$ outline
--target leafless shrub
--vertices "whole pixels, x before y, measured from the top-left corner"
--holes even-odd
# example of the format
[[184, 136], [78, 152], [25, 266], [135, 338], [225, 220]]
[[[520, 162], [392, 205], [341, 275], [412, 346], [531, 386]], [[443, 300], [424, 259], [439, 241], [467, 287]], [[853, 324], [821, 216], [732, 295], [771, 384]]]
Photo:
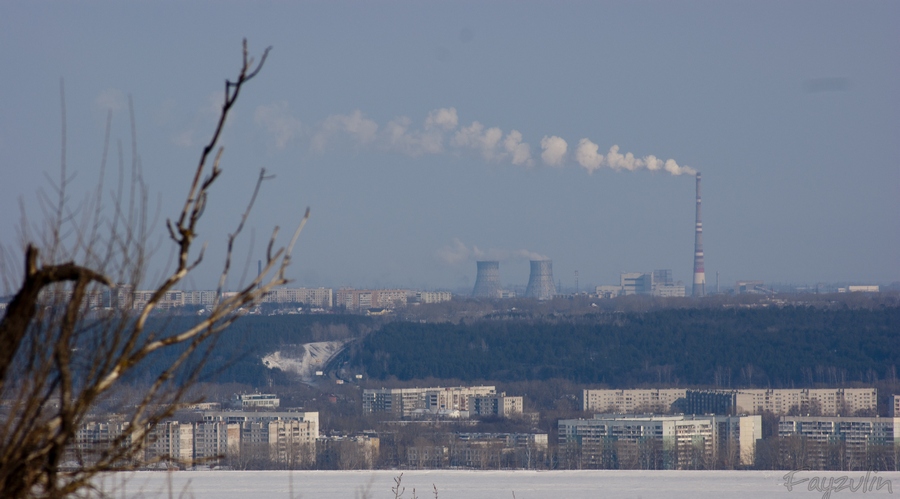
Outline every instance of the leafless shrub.
[[[125, 182], [123, 154], [119, 145], [120, 180], [111, 197], [112, 215], [103, 210], [104, 189], [101, 177], [95, 197], [74, 206], [68, 195], [64, 137], [60, 182], [53, 184], [54, 195], [43, 198], [44, 221], [35, 228], [37, 236], [32, 238], [27, 222], [22, 224], [24, 270], [21, 282], [11, 282], [13, 250], [0, 251], [0, 269], [8, 289], [17, 289], [0, 323], [0, 470], [0, 496], [7, 498], [30, 497], [63, 497], [90, 493], [94, 477], [103, 472], [134, 469], [172, 456], [145, 457], [148, 433], [181, 406], [192, 383], [173, 384], [174, 375], [186, 372], [188, 380], [196, 380], [200, 367], [191, 361], [208, 353], [209, 341], [236, 320], [242, 307], [256, 303], [269, 289], [286, 283], [285, 270], [291, 263], [291, 253], [309, 213], [308, 208], [287, 245], [276, 244], [277, 226], [267, 244], [263, 272], [235, 293], [223, 295], [224, 282], [232, 268], [234, 245], [242, 230], [266, 174], [261, 171], [242, 219], [227, 240], [227, 251], [211, 313], [178, 330], [162, 329], [147, 320], [165, 305], [168, 294], [203, 261], [205, 245], [195, 248], [210, 190], [221, 173], [222, 148], [217, 145], [229, 112], [245, 84], [256, 76], [265, 62], [269, 49], [255, 63], [244, 40], [242, 65], [237, 80], [225, 82], [225, 95], [217, 125], [189, 182], [187, 196], [178, 216], [165, 224], [176, 258], [173, 271], [152, 287], [145, 301], [133, 302], [130, 292], [146, 285], [147, 262], [150, 253], [147, 193], [136, 152], [132, 112], [132, 159], [130, 182]], [[77, 439], [80, 427], [89, 420], [96, 405], [111, 396], [129, 374], [139, 372], [153, 353], [167, 350], [180, 352], [162, 372], [142, 373], [151, 383], [105, 440], [87, 445]], [[105, 295], [117, 307], [96, 308]], [[109, 138], [109, 119], [102, 166], [105, 171]], [[63, 138], [65, 134], [65, 107], [63, 103]]]

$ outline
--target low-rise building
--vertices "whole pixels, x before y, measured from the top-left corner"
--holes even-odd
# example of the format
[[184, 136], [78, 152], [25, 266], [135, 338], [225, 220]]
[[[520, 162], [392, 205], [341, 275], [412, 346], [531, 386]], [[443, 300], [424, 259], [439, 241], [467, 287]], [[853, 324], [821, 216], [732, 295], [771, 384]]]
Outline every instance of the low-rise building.
[[280, 399], [274, 394], [239, 394], [235, 396], [239, 401], [242, 409], [262, 408], [263, 409], [277, 409], [280, 405]]
[[354, 470], [375, 469], [378, 463], [380, 451], [380, 439], [373, 435], [355, 435], [351, 436], [339, 436], [319, 437], [316, 443], [316, 464], [318, 469]]
[[452, 300], [452, 293], [448, 291], [414, 291], [414, 300], [419, 303], [428, 304], [445, 302]]

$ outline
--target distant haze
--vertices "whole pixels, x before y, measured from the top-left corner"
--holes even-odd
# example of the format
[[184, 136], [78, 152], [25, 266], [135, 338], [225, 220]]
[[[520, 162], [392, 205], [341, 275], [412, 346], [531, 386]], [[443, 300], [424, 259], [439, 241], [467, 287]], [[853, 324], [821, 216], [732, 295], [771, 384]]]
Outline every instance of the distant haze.
[[274, 46], [265, 68], [243, 91], [224, 134], [223, 174], [214, 190], [198, 237], [210, 243], [203, 266], [186, 282], [187, 287], [214, 288], [224, 255], [225, 237], [238, 221], [261, 166], [276, 177], [265, 185], [239, 245], [231, 287], [254, 272], [274, 225], [287, 234], [309, 205], [312, 213], [289, 274], [296, 286], [472, 289], [478, 259], [500, 260], [503, 286], [525, 286], [530, 259], [552, 259], [555, 281], [571, 289], [578, 271], [580, 289], [619, 282], [619, 273], [672, 269], [675, 281], [691, 282], [694, 228], [694, 174], [703, 171], [704, 252], [708, 291], [741, 280], [788, 283], [849, 282], [862, 284], [900, 282], [900, 158], [899, 39], [900, 5], [896, 2], [771, 2], [699, 4], [684, 2], [604, 3], [247, 3], [212, 9], [206, 4], [101, 3], [0, 3], [0, 61], [11, 75], [0, 83], [0, 242], [18, 259], [20, 203], [33, 225], [43, 218], [36, 193], [60, 175], [60, 78], [64, 78], [71, 203], [75, 205], [97, 186], [107, 112], [114, 120], [106, 186], [115, 186], [120, 140], [127, 173], [131, 156], [128, 98], [133, 98], [138, 152], [159, 242], [149, 280], [157, 279], [171, 257], [162, 229], [165, 218], [177, 215], [193, 168], [214, 125], [225, 78], [234, 78], [241, 61], [240, 39], [248, 38], [252, 56]]

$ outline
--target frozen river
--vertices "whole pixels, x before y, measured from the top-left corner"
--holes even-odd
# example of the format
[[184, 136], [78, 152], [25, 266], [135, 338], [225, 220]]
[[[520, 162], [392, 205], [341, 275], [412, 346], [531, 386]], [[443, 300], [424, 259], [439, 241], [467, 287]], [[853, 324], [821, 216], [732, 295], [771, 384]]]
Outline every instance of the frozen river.
[[[434, 486], [440, 499], [513, 499], [562, 498], [568, 499], [631, 498], [699, 499], [714, 498], [854, 498], [900, 497], [900, 472], [887, 473], [800, 471], [786, 477], [785, 471], [494, 471], [425, 470], [421, 471], [403, 471], [402, 486], [406, 488], [403, 498], [417, 497], [423, 499], [435, 497]], [[310, 499], [393, 498], [392, 488], [398, 471], [182, 471], [178, 472], [143, 472], [106, 476], [101, 485], [103, 492], [114, 498], [174, 498], [219, 499], [259, 498]]]

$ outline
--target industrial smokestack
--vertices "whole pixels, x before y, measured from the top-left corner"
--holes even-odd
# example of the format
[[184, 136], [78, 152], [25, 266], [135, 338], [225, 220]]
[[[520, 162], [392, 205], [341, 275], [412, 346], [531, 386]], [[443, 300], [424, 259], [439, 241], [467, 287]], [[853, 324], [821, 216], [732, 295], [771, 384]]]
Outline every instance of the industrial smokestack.
[[472, 295], [473, 297], [484, 298], [499, 298], [501, 295], [501, 290], [499, 270], [499, 261], [477, 261], [477, 273], [476, 280]]
[[553, 282], [552, 269], [552, 260], [530, 260], [531, 270], [528, 284], [525, 293], [525, 297], [535, 298], [539, 300], [547, 300], [552, 298], [555, 293], [555, 287]]
[[699, 172], [696, 175], [696, 218], [695, 239], [694, 262], [694, 269], [692, 297], [701, 297], [705, 296], [705, 281], [704, 256], [702, 246], [701, 198], [701, 176]]

